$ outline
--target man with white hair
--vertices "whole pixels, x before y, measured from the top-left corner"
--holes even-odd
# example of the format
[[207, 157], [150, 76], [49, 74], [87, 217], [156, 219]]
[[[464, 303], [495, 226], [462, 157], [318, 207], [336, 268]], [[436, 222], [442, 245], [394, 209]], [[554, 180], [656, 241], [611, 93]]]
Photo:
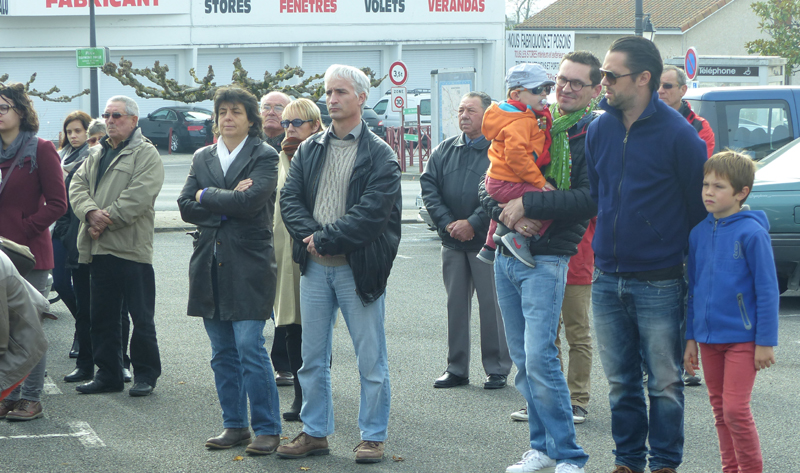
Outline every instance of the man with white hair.
[[340, 307], [354, 345], [360, 376], [361, 400], [359, 410], [359, 424], [362, 440], [355, 448], [357, 463], [377, 463], [383, 458], [390, 407], [390, 385], [384, 324], [386, 283], [400, 242], [401, 199], [400, 170], [394, 151], [371, 131], [361, 117], [362, 107], [368, 96], [370, 84], [365, 73], [351, 66], [331, 65], [324, 77], [327, 105], [332, 122], [328, 129], [310, 137], [302, 143], [291, 161], [291, 168], [280, 198], [282, 218], [295, 244], [293, 255], [301, 269], [300, 296], [303, 335], [302, 342], [303, 364], [297, 375], [304, 390], [300, 416], [304, 424], [303, 432], [288, 444], [276, 449], [280, 458], [298, 458], [329, 453], [327, 437], [335, 431], [330, 380], [330, 367], [333, 325]]
[[152, 392], [161, 373], [161, 364], [154, 322], [155, 284], [152, 264], [154, 231], [154, 203], [164, 181], [164, 169], [159, 153], [138, 127], [138, 107], [135, 101], [126, 96], [113, 96], [107, 103], [102, 117], [106, 120], [107, 136], [91, 152], [72, 179], [69, 194], [74, 213], [81, 222], [78, 235], [79, 263], [89, 264], [91, 279], [90, 321], [94, 364], [98, 369], [92, 381], [75, 387], [78, 392], [85, 394], [123, 391], [123, 361], [120, 330], [120, 315], [124, 298], [134, 325], [130, 343], [131, 359], [134, 372], [134, 385], [129, 391], [130, 396], [147, 396]]
[[263, 119], [263, 130], [266, 137], [266, 142], [280, 153], [282, 148], [281, 144], [285, 136], [285, 132], [281, 124], [283, 110], [291, 101], [290, 97], [285, 93], [277, 91], [273, 91], [266, 94], [261, 98], [260, 105], [260, 112]]

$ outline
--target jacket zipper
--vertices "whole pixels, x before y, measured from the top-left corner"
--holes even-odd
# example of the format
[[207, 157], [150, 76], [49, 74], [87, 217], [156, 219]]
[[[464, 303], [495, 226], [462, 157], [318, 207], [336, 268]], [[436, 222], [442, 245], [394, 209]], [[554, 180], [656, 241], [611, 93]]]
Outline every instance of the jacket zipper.
[[617, 255], [617, 224], [619, 216], [621, 203], [622, 203], [621, 194], [622, 186], [624, 179], [625, 167], [627, 144], [629, 133], [629, 129], [626, 129], [626, 133], [623, 142], [622, 171], [618, 187], [618, 192], [619, 206], [614, 220], [613, 231], [614, 238], [613, 251], [616, 267], [615, 272], [620, 272], [619, 262]]
[[743, 295], [742, 293], [738, 293], [737, 296], [739, 308], [743, 323], [746, 330], [751, 330], [752, 325], [748, 316], [744, 302]]
[[[716, 239], [716, 234], [717, 226], [719, 221], [715, 219], [712, 231], [711, 253], [712, 263], [713, 261], [715, 253]], [[710, 339], [711, 328], [709, 326], [709, 314], [710, 308], [708, 304], [706, 304], [706, 313], [704, 318], [704, 322], [706, 327], [706, 332], [708, 335], [708, 339]], [[714, 274], [714, 264], [710, 264], [711, 270], [710, 268], [711, 273], [709, 279], [712, 286], [715, 279]]]

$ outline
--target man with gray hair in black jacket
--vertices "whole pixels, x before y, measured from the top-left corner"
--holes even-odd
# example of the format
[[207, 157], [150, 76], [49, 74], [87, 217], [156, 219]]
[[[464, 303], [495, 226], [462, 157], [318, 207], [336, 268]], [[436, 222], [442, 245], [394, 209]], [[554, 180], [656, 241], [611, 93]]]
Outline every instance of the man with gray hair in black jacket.
[[458, 109], [459, 125], [462, 133], [447, 139], [438, 145], [433, 151], [420, 180], [423, 200], [442, 240], [442, 263], [443, 279], [447, 295], [448, 331], [448, 364], [444, 374], [434, 382], [434, 388], [448, 388], [469, 383], [471, 301], [474, 293], [478, 296], [480, 319], [482, 362], [486, 374], [485, 389], [504, 388], [512, 364], [505, 338], [504, 328], [495, 290], [493, 266], [486, 264], [476, 257], [485, 240], [490, 220], [480, 203], [478, 196], [478, 187], [489, 165], [487, 152], [490, 144], [481, 133], [484, 110], [492, 103], [490, 97], [482, 92], [469, 92], [463, 96]]

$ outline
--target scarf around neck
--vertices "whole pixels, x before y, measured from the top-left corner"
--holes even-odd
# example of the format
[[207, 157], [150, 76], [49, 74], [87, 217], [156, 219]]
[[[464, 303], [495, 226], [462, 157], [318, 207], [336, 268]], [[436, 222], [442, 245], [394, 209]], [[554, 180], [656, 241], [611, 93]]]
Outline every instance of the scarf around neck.
[[35, 132], [29, 131], [21, 131], [7, 149], [2, 150], [2, 138], [0, 138], [0, 163], [3, 163], [13, 158], [24, 144], [26, 149], [22, 149], [16, 164], [21, 168], [26, 157], [31, 157], [31, 173], [37, 167], [36, 158], [36, 150], [38, 146], [38, 139], [30, 139], [35, 137]]
[[302, 142], [303, 141], [299, 139], [294, 137], [286, 137], [281, 144], [283, 152], [291, 159], [294, 155], [297, 149]]
[[569, 190], [571, 185], [571, 171], [572, 163], [569, 143], [568, 130], [573, 126], [579, 122], [581, 118], [595, 109], [595, 102], [591, 101], [585, 109], [578, 110], [562, 116], [558, 103], [552, 104], [550, 108], [553, 119], [553, 123], [551, 131], [552, 141], [550, 149], [551, 165], [546, 172], [546, 177], [551, 178], [556, 184], [557, 189], [562, 190]]

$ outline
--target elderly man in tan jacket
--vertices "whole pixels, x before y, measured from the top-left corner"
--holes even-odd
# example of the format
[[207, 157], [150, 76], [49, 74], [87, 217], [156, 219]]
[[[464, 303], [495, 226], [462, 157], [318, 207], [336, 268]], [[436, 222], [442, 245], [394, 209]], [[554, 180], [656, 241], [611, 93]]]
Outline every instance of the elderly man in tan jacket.
[[154, 203], [164, 181], [164, 168], [158, 152], [138, 127], [138, 106], [131, 98], [116, 95], [109, 100], [102, 115], [106, 122], [108, 135], [101, 140], [101, 146], [95, 147], [73, 178], [69, 189], [70, 203], [81, 224], [78, 235], [79, 263], [89, 263], [91, 278], [91, 306], [90, 311], [93, 358], [98, 370], [91, 382], [77, 386], [76, 391], [86, 394], [123, 391], [120, 313], [123, 299], [127, 304], [134, 326], [130, 343], [131, 361], [134, 373], [134, 385], [129, 391], [130, 396], [147, 396], [152, 392], [161, 373], [161, 366], [154, 322], [155, 284], [152, 264], [154, 229]]
[[[0, 250], [0, 394], [0, 401], [16, 386], [21, 383], [46, 352], [48, 344], [41, 326], [40, 315], [50, 307], [47, 300], [21, 276], [7, 255]], [[10, 402], [4, 401], [0, 406], [0, 418], [4, 418], [16, 401]]]

